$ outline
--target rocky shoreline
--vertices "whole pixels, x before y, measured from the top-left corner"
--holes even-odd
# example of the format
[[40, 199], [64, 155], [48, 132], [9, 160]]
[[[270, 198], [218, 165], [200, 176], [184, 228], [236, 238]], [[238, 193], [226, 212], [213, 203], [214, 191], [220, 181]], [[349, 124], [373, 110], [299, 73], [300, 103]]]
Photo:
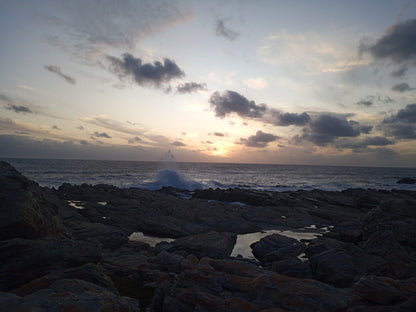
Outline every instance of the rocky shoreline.
[[[416, 311], [416, 191], [350, 189], [340, 192], [321, 191], [271, 192], [242, 189], [184, 191], [170, 187], [155, 192], [136, 188], [124, 189], [108, 185], [76, 185], [64, 184], [57, 189], [44, 188], [26, 178], [5, 162], [0, 162], [0, 306], [7, 311], [285, 311]], [[329, 229], [319, 238], [298, 240], [279, 234], [267, 235], [250, 246], [256, 260], [230, 256], [238, 235], [275, 229], [298, 230], [306, 227]], [[128, 240], [132, 232], [176, 239], [151, 246], [143, 242]]]

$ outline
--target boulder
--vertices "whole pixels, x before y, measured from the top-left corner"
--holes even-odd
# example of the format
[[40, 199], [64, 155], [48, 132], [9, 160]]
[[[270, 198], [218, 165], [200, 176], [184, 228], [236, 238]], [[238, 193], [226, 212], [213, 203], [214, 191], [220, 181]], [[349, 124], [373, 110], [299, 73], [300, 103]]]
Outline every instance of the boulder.
[[352, 257], [343, 250], [341, 249], [333, 249], [316, 254], [310, 258], [310, 264], [312, 276], [313, 278], [337, 287], [347, 287], [351, 285], [357, 272], [357, 269], [354, 264]]
[[26, 178], [6, 162], [0, 161], [0, 240], [5, 240], [17, 237], [29, 239], [38, 238], [47, 236], [52, 237], [71, 237], [58, 215], [57, 212], [58, 207], [47, 200], [38, 184]]
[[51, 269], [59, 269], [77, 266], [91, 262], [98, 262], [101, 257], [101, 250], [98, 241], [77, 241], [61, 239], [44, 238], [37, 240], [29, 240], [18, 238], [8, 240], [0, 241], [0, 291], [6, 291], [20, 286], [34, 279], [49, 273]]
[[268, 262], [279, 261], [284, 259], [298, 256], [305, 248], [305, 244], [293, 238], [288, 237], [278, 234], [269, 235], [250, 245], [253, 255], [262, 262], [266, 263]]
[[301, 278], [311, 278], [311, 275], [309, 263], [301, 261], [299, 258], [290, 258], [292, 259], [287, 259], [275, 262], [273, 262], [272, 267], [272, 271], [287, 276]]
[[354, 219], [344, 219], [338, 223], [337, 228], [336, 228], [339, 236], [338, 236], [341, 241], [350, 243], [354, 243], [358, 242], [363, 239], [362, 238], [362, 224], [360, 220]]
[[103, 248], [117, 248], [123, 246], [129, 242], [128, 236], [115, 227], [99, 223], [81, 223], [71, 228], [73, 237], [78, 240], [96, 240], [100, 242]]
[[186, 254], [192, 254], [200, 258], [205, 257], [209, 257], [221, 259], [222, 258], [227, 258], [230, 256], [236, 241], [236, 235], [228, 232], [220, 233], [212, 231], [204, 233], [192, 235], [180, 238], [170, 243], [165, 243], [159, 244], [155, 247], [156, 252], [166, 250], [171, 253], [178, 252], [183, 252]]

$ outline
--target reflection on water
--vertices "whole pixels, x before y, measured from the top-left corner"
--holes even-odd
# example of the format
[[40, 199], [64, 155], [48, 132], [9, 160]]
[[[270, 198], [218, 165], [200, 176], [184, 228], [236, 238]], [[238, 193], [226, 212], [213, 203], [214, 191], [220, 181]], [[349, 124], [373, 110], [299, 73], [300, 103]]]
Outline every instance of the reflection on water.
[[74, 200], [70, 201], [68, 199], [67, 204], [77, 209], [84, 209], [86, 208], [82, 205], [85, 204], [81, 201], [78, 201]]
[[163, 238], [159, 237], [151, 236], [146, 235], [141, 232], [133, 232], [129, 237], [130, 240], [133, 241], [138, 241], [146, 243], [153, 247], [157, 244], [164, 241], [167, 242], [171, 242], [175, 240], [171, 238]]

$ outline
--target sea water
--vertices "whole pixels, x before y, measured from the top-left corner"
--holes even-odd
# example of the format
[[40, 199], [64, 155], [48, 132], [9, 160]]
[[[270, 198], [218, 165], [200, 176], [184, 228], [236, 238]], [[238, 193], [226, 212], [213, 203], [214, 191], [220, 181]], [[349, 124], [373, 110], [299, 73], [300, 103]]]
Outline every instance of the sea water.
[[24, 175], [37, 182], [42, 186], [57, 187], [64, 183], [79, 184], [109, 184], [121, 187], [135, 187], [155, 190], [167, 186], [176, 187], [189, 190], [205, 188], [233, 188], [237, 187], [257, 190], [280, 191], [310, 190], [315, 189], [338, 191], [350, 188], [397, 189], [416, 190], [416, 185], [397, 184], [398, 180], [405, 177], [416, 178], [416, 168], [347, 167], [335, 166], [272, 165], [258, 164], [202, 163], [184, 163], [172, 161], [145, 162], [139, 161], [106, 161], [84, 160], [20, 159], [3, 159], [11, 164]]

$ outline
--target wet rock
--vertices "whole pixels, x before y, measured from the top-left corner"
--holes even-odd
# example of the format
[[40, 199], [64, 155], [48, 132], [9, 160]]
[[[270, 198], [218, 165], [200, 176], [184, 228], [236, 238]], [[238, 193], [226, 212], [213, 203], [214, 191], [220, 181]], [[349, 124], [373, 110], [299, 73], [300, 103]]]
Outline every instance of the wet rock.
[[354, 265], [352, 257], [347, 254], [343, 249], [332, 249], [315, 255], [310, 258], [310, 264], [312, 276], [313, 278], [337, 287], [347, 287], [351, 285], [355, 277], [357, 271]]
[[264, 263], [282, 260], [286, 258], [296, 257], [298, 255], [305, 249], [305, 244], [293, 238], [288, 237], [278, 234], [273, 234], [267, 236], [252, 244], [250, 246], [252, 249], [253, 255], [262, 262]]
[[414, 184], [416, 183], [416, 179], [406, 177], [404, 178], [403, 178], [397, 181], [398, 184]]
[[[196, 234], [180, 238], [170, 243], [166, 243], [159, 246], [161, 247], [160, 251], [165, 250], [169, 251], [170, 253], [179, 252], [183, 252], [186, 254], [192, 254], [200, 258], [205, 257], [220, 258], [228, 258], [230, 255], [236, 242], [236, 235], [231, 233], [206, 232], [206, 233]], [[158, 248], [155, 248], [157, 253]]]
[[78, 266], [87, 263], [100, 261], [101, 255], [101, 251], [99, 243], [95, 241], [77, 241], [47, 238], [36, 240], [27, 240], [18, 238], [13, 239], [0, 242], [0, 291], [9, 290], [20, 286], [34, 279], [42, 276], [48, 273], [53, 268], [57, 269]]
[[47, 236], [52, 237], [70, 237], [70, 235], [59, 217], [57, 213], [57, 207], [46, 199], [40, 187], [34, 182], [26, 178], [6, 162], [0, 162], [0, 241], [17, 237], [24, 238], [38, 238]]

